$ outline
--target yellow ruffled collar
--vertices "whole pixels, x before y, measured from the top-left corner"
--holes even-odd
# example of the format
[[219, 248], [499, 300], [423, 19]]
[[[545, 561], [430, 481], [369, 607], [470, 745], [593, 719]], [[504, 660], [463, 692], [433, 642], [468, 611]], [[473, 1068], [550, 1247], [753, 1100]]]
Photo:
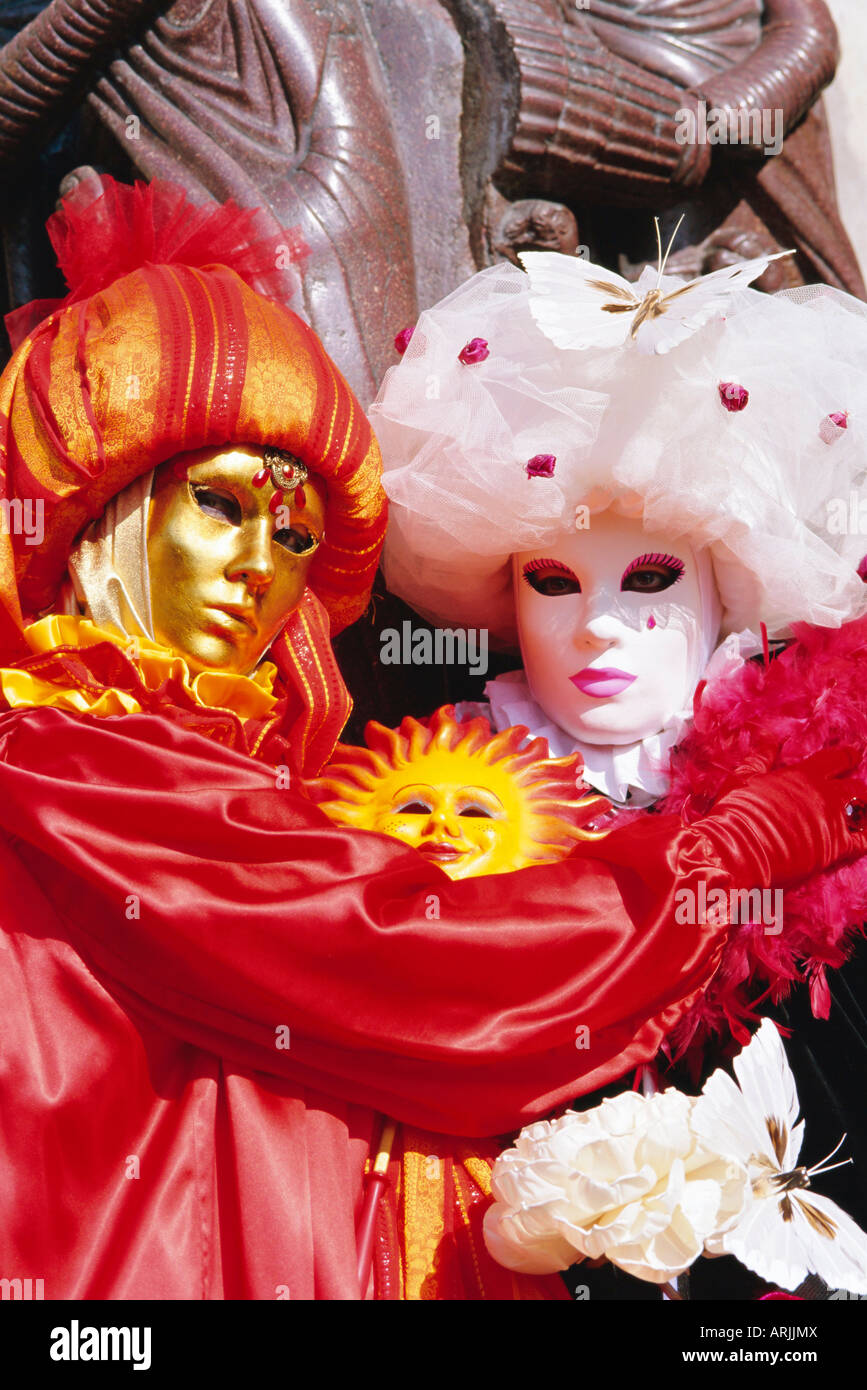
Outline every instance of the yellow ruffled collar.
[[0, 689], [8, 707], [51, 706], [99, 716], [141, 712], [142, 706], [133, 691], [83, 680], [71, 682], [68, 670], [62, 676], [52, 655], [58, 647], [85, 648], [108, 642], [120, 649], [134, 668], [143, 687], [156, 692], [168, 682], [180, 689], [193, 705], [234, 713], [242, 721], [266, 718], [278, 702], [272, 690], [278, 669], [270, 662], [262, 662], [251, 677], [216, 671], [205, 671], [192, 675], [186, 662], [172, 650], [143, 637], [130, 638], [78, 616], [49, 615], [24, 628], [24, 637], [34, 656], [45, 656], [45, 663], [31, 662], [25, 670], [17, 667], [0, 668]]

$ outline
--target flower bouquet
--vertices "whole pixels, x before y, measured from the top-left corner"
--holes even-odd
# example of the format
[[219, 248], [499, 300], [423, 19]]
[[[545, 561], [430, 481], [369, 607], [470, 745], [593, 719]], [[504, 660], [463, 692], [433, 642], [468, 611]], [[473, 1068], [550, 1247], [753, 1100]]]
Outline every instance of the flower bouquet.
[[723, 1070], [714, 1071], [697, 1099], [672, 1088], [653, 1095], [626, 1092], [586, 1112], [573, 1112], [526, 1127], [493, 1166], [493, 1203], [484, 1220], [485, 1241], [492, 1255], [511, 1270], [539, 1274], [564, 1270], [583, 1260], [606, 1259], [634, 1276], [668, 1288], [701, 1255], [732, 1254], [764, 1280], [793, 1292], [813, 1272], [832, 1288], [867, 1295], [867, 1236], [834, 1202], [810, 1191], [812, 1179], [827, 1168], [827, 1159], [809, 1169], [798, 1163], [804, 1128], [794, 1082], [776, 1026], [767, 1019], [733, 1063], [737, 1083]]

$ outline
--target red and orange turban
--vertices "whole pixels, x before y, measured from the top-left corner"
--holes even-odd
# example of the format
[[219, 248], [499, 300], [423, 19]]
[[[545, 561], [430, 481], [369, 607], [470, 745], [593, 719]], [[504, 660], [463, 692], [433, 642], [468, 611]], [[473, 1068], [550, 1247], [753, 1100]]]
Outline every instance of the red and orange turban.
[[[181, 451], [236, 444], [277, 446], [299, 457], [327, 486], [325, 538], [310, 570], [307, 604], [271, 651], [299, 668], [290, 674], [295, 685], [316, 679], [321, 660], [331, 659], [324, 616], [310, 594], [323, 606], [334, 633], [364, 612], [379, 558], [387, 518], [378, 447], [359, 403], [313, 332], [290, 309], [252, 289], [248, 281], [266, 278], [287, 252], [285, 231], [251, 249], [255, 214], [233, 206], [194, 208], [173, 184], [123, 186], [105, 177], [94, 200], [92, 185], [80, 185], [47, 226], [72, 293], [20, 341], [0, 381], [0, 498], [44, 505], [44, 539], [34, 546], [6, 524], [0, 537], [0, 661], [26, 655], [21, 628], [54, 604], [75, 541], [111, 498], [135, 479]], [[308, 689], [302, 698], [315, 708], [318, 693]], [[10, 333], [14, 339], [21, 314], [11, 316]]]

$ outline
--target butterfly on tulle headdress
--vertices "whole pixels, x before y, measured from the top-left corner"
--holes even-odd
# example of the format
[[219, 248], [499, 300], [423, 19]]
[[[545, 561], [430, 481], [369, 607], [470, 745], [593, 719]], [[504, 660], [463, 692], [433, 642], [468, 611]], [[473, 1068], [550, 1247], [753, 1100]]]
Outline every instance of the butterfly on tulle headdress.
[[721, 1069], [712, 1074], [695, 1104], [692, 1119], [693, 1130], [712, 1151], [729, 1155], [747, 1168], [750, 1181], [750, 1201], [734, 1226], [706, 1244], [707, 1254], [732, 1254], [767, 1281], [792, 1292], [813, 1272], [829, 1286], [867, 1296], [867, 1235], [830, 1199], [812, 1190], [812, 1178], [842, 1164], [828, 1164], [845, 1139], [820, 1163], [808, 1168], [798, 1162], [804, 1131], [795, 1084], [776, 1026], [766, 1018], [748, 1046], [733, 1062], [738, 1085]]
[[664, 273], [682, 217], [663, 257], [659, 221], [655, 218], [659, 255], [658, 268], [646, 267], [634, 285], [613, 272], [574, 256], [547, 252], [524, 252], [518, 257], [530, 280], [529, 308], [540, 330], [560, 349], [579, 350], [622, 346], [632, 340], [640, 352], [662, 354], [689, 338], [715, 316], [724, 314], [730, 296], [758, 278], [772, 261], [794, 254], [792, 250], [752, 259], [687, 282]]

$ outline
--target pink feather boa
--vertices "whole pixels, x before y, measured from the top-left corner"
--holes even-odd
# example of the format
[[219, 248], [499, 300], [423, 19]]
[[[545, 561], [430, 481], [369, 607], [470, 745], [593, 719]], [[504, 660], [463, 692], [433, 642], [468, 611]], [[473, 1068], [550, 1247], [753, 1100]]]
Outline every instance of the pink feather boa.
[[[731, 774], [790, 766], [827, 746], [840, 745], [867, 749], [867, 617], [837, 629], [796, 627], [794, 642], [767, 665], [753, 660], [707, 685], [699, 698], [693, 729], [672, 756], [672, 788], [656, 809], [679, 812], [688, 823], [709, 811]], [[678, 1025], [668, 1042], [675, 1057], [712, 1035], [729, 1031], [741, 1044], [749, 1040], [745, 1022], [756, 1019], [756, 1006], [765, 999], [776, 1002], [788, 993], [793, 982], [808, 982], [813, 1015], [826, 1019], [831, 1006], [825, 969], [839, 967], [847, 958], [867, 919], [867, 856], [805, 880], [784, 894], [782, 932], [775, 937], [752, 923], [733, 927], [719, 968], [705, 995]], [[867, 750], [856, 775], [867, 779]]]

